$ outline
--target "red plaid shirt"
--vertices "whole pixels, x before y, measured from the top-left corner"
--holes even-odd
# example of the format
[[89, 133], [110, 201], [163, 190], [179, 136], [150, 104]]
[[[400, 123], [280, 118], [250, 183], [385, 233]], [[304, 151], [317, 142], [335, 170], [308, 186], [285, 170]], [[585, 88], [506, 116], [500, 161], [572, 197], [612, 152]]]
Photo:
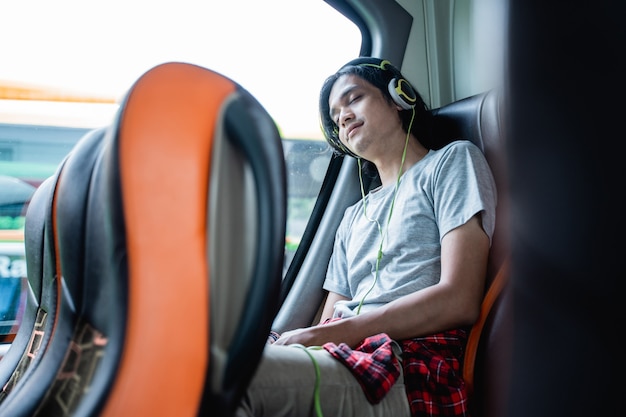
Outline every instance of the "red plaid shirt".
[[[404, 381], [412, 416], [460, 416], [469, 417], [467, 388], [461, 374], [463, 356], [467, 338], [467, 331], [456, 329], [429, 336], [400, 341]], [[327, 343], [322, 346], [334, 357], [350, 369], [361, 385], [368, 400], [373, 404], [380, 402], [400, 375], [398, 359], [394, 353], [394, 342], [384, 333], [364, 339], [355, 350], [344, 344]]]

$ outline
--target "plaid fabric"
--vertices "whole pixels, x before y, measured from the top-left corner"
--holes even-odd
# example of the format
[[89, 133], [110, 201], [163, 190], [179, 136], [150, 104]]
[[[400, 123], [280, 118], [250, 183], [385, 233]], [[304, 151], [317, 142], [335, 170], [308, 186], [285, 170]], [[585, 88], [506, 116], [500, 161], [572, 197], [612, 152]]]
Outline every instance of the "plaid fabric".
[[385, 333], [367, 338], [354, 350], [344, 343], [337, 345], [333, 343], [327, 343], [323, 345], [324, 349], [350, 369], [363, 389], [369, 403], [376, 404], [381, 401], [400, 375], [400, 364], [393, 351], [393, 341]]
[[402, 360], [406, 390], [411, 410], [413, 416], [460, 416], [469, 417], [468, 394], [466, 386], [462, 376], [462, 363], [467, 337], [467, 331], [460, 329], [456, 329], [429, 336], [405, 340], [401, 342], [403, 353]]
[[[467, 388], [461, 374], [462, 368], [462, 360], [468, 333], [460, 328], [429, 336], [410, 339], [401, 341], [402, 353], [402, 365], [406, 390], [412, 416], [446, 417], [453, 416], [469, 417]], [[398, 361], [393, 351], [393, 342], [385, 333], [366, 338], [355, 350], [344, 344], [326, 343], [323, 347], [334, 357], [348, 367], [360, 383], [369, 402], [375, 404], [381, 401], [399, 376]]]

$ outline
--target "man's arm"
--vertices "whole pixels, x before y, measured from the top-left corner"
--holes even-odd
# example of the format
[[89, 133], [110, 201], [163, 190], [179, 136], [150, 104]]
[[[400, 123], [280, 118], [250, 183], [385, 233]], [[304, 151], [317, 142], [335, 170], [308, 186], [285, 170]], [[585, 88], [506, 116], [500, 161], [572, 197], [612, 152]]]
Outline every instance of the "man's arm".
[[392, 338], [397, 340], [436, 333], [450, 329], [472, 325], [478, 317], [483, 297], [489, 249], [489, 238], [482, 228], [481, 217], [479, 213], [465, 224], [451, 231], [443, 237], [441, 251], [441, 277], [439, 283], [396, 300], [379, 309], [372, 311], [371, 324], [364, 323], [360, 325], [368, 329], [366, 333], [374, 334], [385, 331]]
[[328, 319], [332, 318], [334, 311], [334, 306], [337, 301], [343, 300], [347, 300], [348, 298], [333, 292], [329, 292], [326, 299], [322, 312], [320, 319], [320, 324]]

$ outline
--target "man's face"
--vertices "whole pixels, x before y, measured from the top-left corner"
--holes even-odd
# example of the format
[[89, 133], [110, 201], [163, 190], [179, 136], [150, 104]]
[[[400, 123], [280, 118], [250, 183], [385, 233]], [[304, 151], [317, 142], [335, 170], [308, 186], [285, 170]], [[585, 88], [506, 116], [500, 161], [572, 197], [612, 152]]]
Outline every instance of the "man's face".
[[339, 138], [344, 145], [354, 153], [368, 160], [375, 160], [380, 153], [385, 151], [385, 139], [402, 128], [398, 110], [398, 106], [386, 100], [381, 91], [373, 85], [356, 75], [344, 75], [337, 79], [331, 90], [329, 97], [330, 116], [337, 126], [339, 131]]

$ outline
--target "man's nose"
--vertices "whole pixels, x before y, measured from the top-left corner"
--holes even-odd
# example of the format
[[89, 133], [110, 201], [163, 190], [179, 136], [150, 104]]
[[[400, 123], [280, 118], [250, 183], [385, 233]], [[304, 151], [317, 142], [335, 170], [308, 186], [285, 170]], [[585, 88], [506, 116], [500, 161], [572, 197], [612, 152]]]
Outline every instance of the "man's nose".
[[343, 109], [340, 115], [340, 124], [343, 126], [353, 118], [353, 116], [351, 112]]

